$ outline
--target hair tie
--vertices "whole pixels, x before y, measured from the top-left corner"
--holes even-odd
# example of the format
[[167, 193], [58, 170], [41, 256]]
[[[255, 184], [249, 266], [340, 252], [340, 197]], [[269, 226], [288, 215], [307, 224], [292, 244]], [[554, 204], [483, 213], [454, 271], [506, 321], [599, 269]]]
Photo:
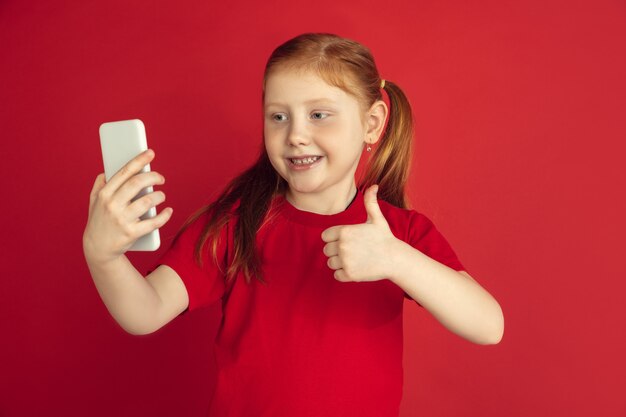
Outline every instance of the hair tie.
[[380, 88], [384, 89], [385, 83], [385, 79], [382, 79], [381, 81]]

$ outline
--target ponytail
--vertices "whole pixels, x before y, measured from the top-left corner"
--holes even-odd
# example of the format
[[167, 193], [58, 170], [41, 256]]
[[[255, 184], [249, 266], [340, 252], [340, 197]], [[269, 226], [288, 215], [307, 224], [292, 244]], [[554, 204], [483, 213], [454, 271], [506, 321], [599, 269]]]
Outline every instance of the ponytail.
[[405, 191], [406, 184], [410, 167], [412, 151], [413, 129], [412, 110], [409, 102], [402, 90], [395, 83], [385, 80], [384, 88], [388, 95], [390, 103], [389, 119], [379, 145], [376, 149], [369, 163], [361, 185], [364, 189], [374, 184], [379, 184], [378, 197], [397, 207], [404, 208], [408, 207]]

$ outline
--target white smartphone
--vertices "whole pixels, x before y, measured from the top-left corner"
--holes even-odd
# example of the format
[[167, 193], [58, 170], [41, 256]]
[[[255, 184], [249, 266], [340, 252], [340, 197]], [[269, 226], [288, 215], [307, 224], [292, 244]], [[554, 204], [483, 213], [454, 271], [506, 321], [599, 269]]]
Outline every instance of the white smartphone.
[[[99, 132], [106, 181], [108, 182], [110, 178], [131, 160], [141, 153], [148, 149], [145, 127], [142, 121], [138, 119], [131, 119], [104, 123], [100, 125]], [[160, 246], [160, 236], [157, 228], [151, 232], [138, 238], [128, 250], [133, 251], [156, 251]], [[142, 221], [156, 216], [156, 207], [152, 207], [140, 217]], [[149, 186], [141, 190], [131, 201], [132, 202], [149, 193], [153, 192], [153, 187]], [[140, 172], [149, 172], [151, 166], [147, 163]]]

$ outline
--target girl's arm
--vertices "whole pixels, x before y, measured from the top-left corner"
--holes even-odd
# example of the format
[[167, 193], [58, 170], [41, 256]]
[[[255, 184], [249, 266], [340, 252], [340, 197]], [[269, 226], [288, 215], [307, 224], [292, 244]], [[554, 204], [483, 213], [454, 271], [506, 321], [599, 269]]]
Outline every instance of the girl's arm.
[[465, 271], [457, 271], [429, 257], [402, 240], [397, 239], [389, 249], [390, 280], [400, 287], [410, 296], [430, 312], [441, 323], [452, 332], [472, 342], [483, 345], [500, 343], [504, 329], [504, 319], [500, 304]]
[[154, 332], [169, 322], [188, 306], [188, 297], [185, 287], [177, 273], [165, 265], [160, 266], [145, 278], [131, 263], [124, 254], [115, 259], [107, 262], [96, 261], [90, 258], [87, 251], [86, 258], [89, 269], [98, 292], [111, 315], [126, 332], [135, 335], [144, 335]]
[[501, 340], [504, 326], [502, 310], [496, 300], [466, 273], [460, 273], [429, 257], [409, 244], [394, 236], [379, 206], [376, 196], [378, 185], [374, 184], [364, 192], [364, 202], [367, 213], [367, 221], [363, 224], [333, 226], [323, 231], [321, 237], [326, 244], [323, 249], [324, 253], [328, 258], [327, 264], [334, 272], [335, 279], [342, 281], [372, 281], [388, 278], [429, 311], [449, 330], [473, 342], [480, 344], [496, 344]]
[[83, 236], [83, 253], [94, 283], [101, 298], [112, 316], [124, 330], [135, 335], [141, 335], [153, 332], [163, 326], [188, 306], [188, 296], [184, 284], [176, 272], [163, 264], [145, 278], [131, 263], [124, 254], [138, 238], [163, 226], [171, 218], [172, 208], [164, 210], [154, 218], [138, 221], [138, 218], [150, 208], [164, 201], [166, 195], [161, 192], [152, 192], [133, 202], [132, 198], [145, 187], [164, 183], [165, 178], [156, 172], [141, 172], [142, 168], [152, 161], [155, 155], [153, 150], [149, 149], [132, 159], [120, 169], [107, 181], [103, 172], [97, 176], [90, 194], [88, 219]]

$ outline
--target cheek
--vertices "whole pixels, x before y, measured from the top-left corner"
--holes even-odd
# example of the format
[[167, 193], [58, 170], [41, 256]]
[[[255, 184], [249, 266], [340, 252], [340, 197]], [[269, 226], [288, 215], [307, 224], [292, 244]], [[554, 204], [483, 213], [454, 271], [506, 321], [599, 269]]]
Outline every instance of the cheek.
[[328, 128], [323, 135], [325, 145], [333, 149], [340, 150], [344, 153], [352, 154], [354, 151], [359, 152], [359, 148], [362, 144], [362, 139], [360, 135], [360, 132], [350, 126], [335, 126], [337, 127]]
[[319, 133], [325, 135], [333, 135], [338, 137], [342, 137], [346, 135], [348, 131], [346, 124], [335, 122], [337, 123], [328, 123], [324, 125], [319, 127]]
[[277, 141], [274, 133], [267, 129], [264, 131], [264, 135], [263, 137], [265, 146], [267, 151], [269, 152], [273, 150], [275, 151], [277, 147]]
[[281, 127], [277, 126], [269, 126], [265, 125], [263, 129], [263, 133], [265, 138], [270, 141], [276, 141], [279, 137], [284, 136], [285, 132], [285, 129]]
[[287, 163], [283, 158], [283, 148], [277, 145], [277, 141], [267, 140], [265, 142], [265, 149], [268, 155], [268, 158], [272, 166], [277, 170], [284, 169], [283, 165]]

